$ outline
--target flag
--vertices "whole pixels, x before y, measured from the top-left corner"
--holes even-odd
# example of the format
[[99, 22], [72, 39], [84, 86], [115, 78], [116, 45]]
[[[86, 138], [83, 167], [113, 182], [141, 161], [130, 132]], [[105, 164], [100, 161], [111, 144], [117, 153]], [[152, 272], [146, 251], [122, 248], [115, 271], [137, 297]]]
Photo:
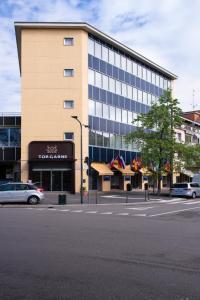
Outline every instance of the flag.
[[122, 164], [122, 168], [125, 169], [126, 165], [124, 160], [122, 156], [120, 156], [120, 157]]
[[169, 163], [168, 159], [164, 165], [164, 170], [167, 172], [171, 171], [170, 170], [170, 161]]
[[110, 163], [110, 167], [111, 169], [114, 165], [114, 159], [112, 159]]

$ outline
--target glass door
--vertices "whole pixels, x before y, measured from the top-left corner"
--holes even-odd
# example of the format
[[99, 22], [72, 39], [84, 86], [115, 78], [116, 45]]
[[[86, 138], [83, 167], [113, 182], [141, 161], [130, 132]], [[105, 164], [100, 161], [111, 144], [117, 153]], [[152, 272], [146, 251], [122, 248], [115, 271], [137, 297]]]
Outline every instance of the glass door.
[[63, 190], [62, 177], [62, 171], [52, 171], [52, 191], [61, 191]]

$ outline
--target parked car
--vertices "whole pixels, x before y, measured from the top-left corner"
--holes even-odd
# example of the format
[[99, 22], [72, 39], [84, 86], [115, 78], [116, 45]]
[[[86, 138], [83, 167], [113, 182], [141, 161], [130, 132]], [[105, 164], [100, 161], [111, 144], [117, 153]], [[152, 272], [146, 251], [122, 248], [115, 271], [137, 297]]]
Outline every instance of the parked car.
[[39, 188], [33, 184], [12, 182], [0, 185], [0, 202], [26, 202], [30, 204], [36, 204], [43, 200], [44, 198], [43, 189]]
[[184, 197], [193, 198], [193, 199], [200, 196], [200, 184], [196, 182], [191, 182], [189, 183], [179, 183], [173, 184], [172, 188], [171, 189], [171, 196], [180, 196]]

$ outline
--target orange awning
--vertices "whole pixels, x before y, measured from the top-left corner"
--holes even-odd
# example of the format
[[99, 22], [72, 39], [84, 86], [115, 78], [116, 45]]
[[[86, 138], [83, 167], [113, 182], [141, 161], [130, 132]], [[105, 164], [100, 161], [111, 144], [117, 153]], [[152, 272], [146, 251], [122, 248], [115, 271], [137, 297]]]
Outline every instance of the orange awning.
[[124, 169], [117, 166], [118, 165], [113, 165], [113, 169], [114, 168], [122, 173], [122, 175], [128, 175], [133, 176], [135, 173], [131, 170], [130, 165], [126, 165]]
[[107, 164], [103, 163], [101, 163], [93, 162], [92, 164], [91, 162], [91, 167], [99, 173], [99, 176], [107, 175], [112, 176], [113, 174], [113, 173]]

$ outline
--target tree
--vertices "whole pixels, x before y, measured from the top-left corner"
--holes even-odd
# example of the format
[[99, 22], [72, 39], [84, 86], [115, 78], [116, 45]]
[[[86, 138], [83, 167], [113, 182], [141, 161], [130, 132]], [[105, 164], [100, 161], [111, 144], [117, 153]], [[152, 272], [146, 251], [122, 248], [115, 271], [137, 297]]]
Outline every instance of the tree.
[[137, 145], [144, 165], [152, 169], [157, 180], [157, 186], [158, 194], [160, 194], [161, 187], [161, 183], [162, 175], [166, 168], [166, 163], [169, 162], [170, 168], [171, 186], [173, 183], [173, 177], [174, 161], [175, 153], [180, 152], [184, 149], [183, 153], [182, 158], [186, 158], [186, 152], [187, 153], [185, 145], [176, 142], [175, 137], [175, 129], [180, 127], [183, 121], [181, 117], [182, 112], [178, 105], [179, 105], [178, 99], [173, 99], [170, 89], [160, 97], [158, 101], [152, 104], [151, 108], [148, 113], [144, 114], [140, 114], [132, 123], [137, 125], [134, 131], [127, 135], [126, 140], [128, 143], [132, 142]]

